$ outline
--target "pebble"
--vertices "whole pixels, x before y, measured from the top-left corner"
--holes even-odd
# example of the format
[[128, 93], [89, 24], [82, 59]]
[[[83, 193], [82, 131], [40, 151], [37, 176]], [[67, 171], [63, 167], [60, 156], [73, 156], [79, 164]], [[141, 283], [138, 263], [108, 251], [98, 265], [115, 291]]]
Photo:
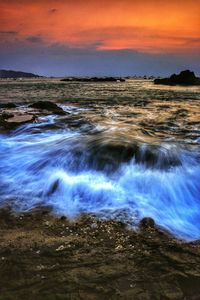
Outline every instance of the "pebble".
[[123, 246], [121, 245], [119, 245], [115, 247], [115, 250], [122, 250], [123, 248]]
[[64, 245], [60, 245], [56, 250], [56, 251], [60, 251], [64, 250], [65, 246], [64, 248]]
[[94, 224], [90, 224], [92, 225], [90, 226], [92, 229], [96, 229], [97, 228], [97, 224], [96, 223], [92, 223]]

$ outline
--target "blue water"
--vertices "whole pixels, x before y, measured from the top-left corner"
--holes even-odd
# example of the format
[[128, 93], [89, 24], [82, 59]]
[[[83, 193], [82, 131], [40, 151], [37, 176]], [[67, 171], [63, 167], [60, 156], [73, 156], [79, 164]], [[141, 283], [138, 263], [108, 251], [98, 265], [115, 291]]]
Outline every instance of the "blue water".
[[[41, 205], [50, 206], [55, 213], [73, 218], [82, 212], [94, 213], [102, 218], [117, 218], [135, 227], [143, 217], [152, 217], [158, 225], [169, 231], [176, 237], [188, 240], [200, 239], [200, 116], [199, 112], [200, 92], [199, 88], [169, 87], [155, 87], [149, 82], [141, 84], [137, 81], [119, 85], [117, 90], [115, 84], [79, 85], [75, 90], [79, 95], [87, 93], [87, 99], [94, 96], [94, 100], [77, 100], [75, 95], [73, 101], [66, 104], [66, 100], [62, 99], [62, 107], [67, 112], [66, 116], [47, 115], [36, 119], [35, 123], [25, 124], [12, 131], [0, 134], [0, 206], [9, 205], [17, 211], [26, 211]], [[21, 87], [17, 85], [19, 98], [28, 93], [28, 89], [24, 83]], [[61, 91], [72, 92], [72, 85], [63, 85]], [[10, 87], [8, 97], [14, 100], [15, 92]], [[27, 106], [19, 107], [19, 111], [26, 110], [30, 113]], [[60, 92], [60, 84], [55, 90]], [[50, 97], [46, 92], [44, 98]], [[51, 92], [55, 89], [52, 84]], [[35, 94], [31, 93], [32, 99]]]
[[[90, 212], [110, 217], [114, 217], [124, 211], [127, 217], [133, 224], [137, 224], [141, 218], [148, 216], [153, 218], [156, 223], [168, 230], [177, 237], [192, 240], [200, 238], [200, 171], [199, 160], [200, 154], [194, 146], [183, 147], [173, 142], [162, 142], [156, 145], [156, 154], [158, 158], [149, 165], [142, 158], [138, 161], [134, 155], [127, 161], [120, 160], [114, 169], [108, 169], [106, 163], [102, 165], [101, 157], [92, 160], [87, 158], [93, 144], [101, 150], [101, 145], [97, 146], [95, 142], [102, 133], [98, 131], [88, 140], [89, 134], [67, 128], [63, 129], [41, 129], [46, 125], [56, 122], [56, 116], [43, 117], [38, 124], [24, 125], [11, 134], [0, 134], [0, 200], [2, 204], [11, 203], [16, 210], [23, 211], [29, 210], [39, 205], [50, 205], [56, 213], [66, 215], [72, 218], [81, 212]], [[148, 143], [139, 142], [138, 151], [142, 152], [149, 147]], [[106, 138], [109, 132], [104, 132]], [[76, 149], [80, 149], [78, 155]], [[176, 163], [172, 164], [173, 158]], [[165, 159], [171, 156], [170, 160]]]

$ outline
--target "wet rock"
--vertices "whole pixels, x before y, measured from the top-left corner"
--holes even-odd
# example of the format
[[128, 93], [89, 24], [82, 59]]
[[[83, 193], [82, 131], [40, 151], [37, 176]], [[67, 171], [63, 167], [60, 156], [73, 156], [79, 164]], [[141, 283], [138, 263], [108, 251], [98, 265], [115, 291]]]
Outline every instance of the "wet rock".
[[7, 102], [9, 103], [2, 103], [0, 104], [0, 108], [15, 108], [18, 106], [16, 104], [12, 102]]
[[14, 129], [20, 125], [22, 125], [26, 123], [32, 122], [35, 120], [35, 116], [31, 114], [24, 114], [6, 113], [2, 113], [0, 116], [0, 128], [4, 130], [10, 130]]
[[3, 112], [1, 115], [2, 119], [6, 120], [7, 119], [14, 117], [14, 114], [6, 112]]
[[54, 103], [49, 101], [39, 101], [34, 103], [29, 106], [30, 107], [38, 109], [50, 111], [50, 112], [61, 115], [65, 115], [66, 114], [62, 108], [58, 106]]
[[[95, 169], [98, 170], [104, 170], [108, 172], [116, 170], [119, 167], [120, 163], [124, 163], [128, 162], [134, 157], [134, 153], [136, 152], [137, 145], [121, 144], [117, 144], [110, 142], [102, 143], [97, 140], [93, 140], [95, 141], [89, 141], [88, 145], [89, 149], [88, 153], [86, 157], [87, 163], [90, 167]], [[81, 148], [79, 146], [79, 152]]]
[[60, 184], [59, 180], [55, 180], [55, 182], [53, 182], [47, 192], [47, 196], [50, 196], [55, 193], [58, 189]]
[[12, 211], [10, 207], [4, 207], [6, 208], [1, 208], [0, 211], [0, 228], [5, 226], [8, 227], [13, 226], [15, 218], [14, 219]]
[[155, 222], [152, 218], [148, 217], [143, 218], [140, 222], [140, 228], [143, 229], [147, 229], [151, 228], [151, 229], [155, 227]]
[[21, 124], [34, 121], [35, 118], [34, 115], [28, 114], [24, 115], [16, 115], [16, 116], [14, 115], [7, 120], [7, 122], [11, 124], [12, 126], [17, 125], [20, 123]]
[[174, 85], [200, 85], [200, 78], [196, 77], [194, 73], [195, 72], [188, 71], [190, 70], [186, 70], [181, 72], [179, 73], [181, 74], [174, 74], [172, 75], [168, 78], [156, 79], [154, 80], [154, 84]]

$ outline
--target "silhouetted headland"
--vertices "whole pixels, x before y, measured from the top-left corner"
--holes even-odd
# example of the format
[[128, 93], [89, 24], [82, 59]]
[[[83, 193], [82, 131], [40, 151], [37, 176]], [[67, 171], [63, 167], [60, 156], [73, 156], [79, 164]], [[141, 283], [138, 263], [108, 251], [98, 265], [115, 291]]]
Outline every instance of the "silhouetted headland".
[[15, 78], [13, 79], [18, 78], [36, 78], [43, 77], [32, 73], [30, 73], [20, 71], [6, 70], [0, 70], [0, 78]]
[[154, 84], [172, 85], [189, 85], [187, 86], [194, 85], [200, 85], [200, 78], [195, 76], [194, 72], [193, 72], [189, 70], [187, 70], [180, 72], [178, 75], [176, 74], [171, 75], [169, 78], [156, 79], [154, 80]]

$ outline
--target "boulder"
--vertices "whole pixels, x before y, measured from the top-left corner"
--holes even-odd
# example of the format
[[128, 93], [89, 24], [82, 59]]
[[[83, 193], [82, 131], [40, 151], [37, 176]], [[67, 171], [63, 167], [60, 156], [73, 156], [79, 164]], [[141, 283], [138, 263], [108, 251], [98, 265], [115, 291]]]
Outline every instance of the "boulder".
[[141, 220], [139, 226], [140, 224], [140, 229], [144, 230], [148, 229], [152, 229], [155, 228], [155, 222], [152, 218], [148, 217], [146, 217]]
[[16, 104], [11, 102], [6, 102], [8, 103], [2, 103], [0, 104], [0, 108], [9, 108], [7, 109], [11, 108], [15, 108], [18, 106]]
[[61, 115], [65, 115], [66, 114], [63, 109], [58, 106], [54, 103], [49, 101], [39, 101], [34, 103], [29, 106], [30, 107], [38, 109], [50, 111], [50, 112]]

